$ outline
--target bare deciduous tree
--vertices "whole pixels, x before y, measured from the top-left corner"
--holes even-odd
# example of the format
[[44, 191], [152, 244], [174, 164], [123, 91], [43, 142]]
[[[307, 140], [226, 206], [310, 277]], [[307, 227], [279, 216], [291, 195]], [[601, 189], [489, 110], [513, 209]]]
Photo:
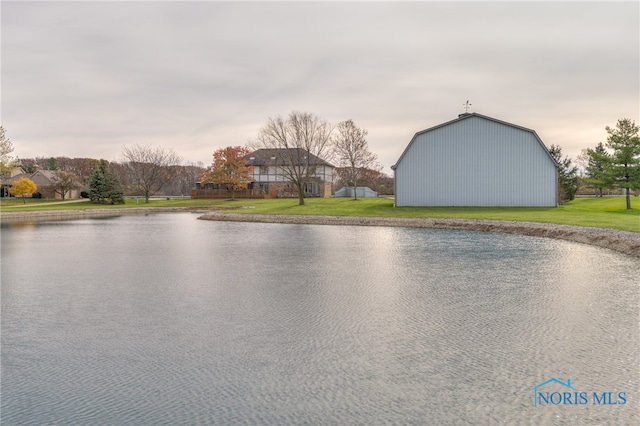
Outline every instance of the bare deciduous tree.
[[12, 167], [16, 166], [16, 160], [11, 154], [14, 150], [12, 142], [6, 137], [4, 128], [0, 125], [0, 183], [4, 175], [9, 173]]
[[381, 179], [384, 179], [385, 175], [380, 170], [361, 168], [358, 172], [358, 179], [356, 185], [350, 179], [352, 175], [350, 168], [337, 167], [335, 170], [337, 177], [336, 184], [336, 188], [348, 187], [352, 187], [356, 186], [360, 187], [364, 186], [369, 187], [373, 190], [380, 193], [379, 188]]
[[80, 188], [80, 182], [79, 178], [75, 173], [68, 171], [61, 170], [63, 171], [57, 171], [53, 180], [53, 187], [55, 192], [59, 194], [63, 200], [70, 191]]
[[257, 147], [272, 150], [283, 175], [297, 188], [298, 193], [299, 205], [304, 205], [304, 185], [314, 178], [317, 168], [326, 163], [322, 158], [329, 153], [333, 128], [330, 123], [318, 118], [315, 114], [304, 112], [292, 111], [286, 119], [279, 116], [275, 118], [269, 118], [264, 126], [260, 131], [257, 140]]
[[340, 178], [345, 182], [347, 182], [354, 187], [354, 199], [357, 200], [357, 189], [358, 183], [364, 179], [372, 171], [379, 172], [383, 169], [377, 161], [377, 155], [369, 151], [366, 139], [367, 131], [356, 126], [352, 119], [340, 122], [337, 126], [337, 133], [334, 139], [334, 150], [340, 172]]
[[149, 202], [149, 197], [159, 191], [165, 184], [171, 180], [176, 172], [175, 166], [180, 164], [181, 159], [173, 150], [160, 147], [134, 145], [131, 147], [124, 147], [122, 153], [124, 160], [124, 165], [127, 170], [129, 178], [133, 186], [134, 191], [144, 196], [147, 203]]
[[170, 183], [163, 187], [163, 192], [167, 194], [177, 195], [181, 195], [183, 196], [191, 193], [191, 191], [199, 180], [199, 176], [206, 170], [202, 162], [195, 163], [191, 162], [182, 166], [175, 166], [176, 173], [173, 179]]

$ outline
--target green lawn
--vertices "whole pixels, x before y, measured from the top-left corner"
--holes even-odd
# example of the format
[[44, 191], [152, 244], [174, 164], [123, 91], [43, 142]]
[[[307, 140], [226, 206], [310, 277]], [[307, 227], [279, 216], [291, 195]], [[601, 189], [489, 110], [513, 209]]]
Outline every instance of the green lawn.
[[393, 200], [385, 198], [371, 198], [355, 200], [347, 198], [311, 198], [305, 200], [306, 206], [299, 206], [297, 199], [240, 200], [235, 201], [221, 200], [194, 200], [188, 199], [152, 200], [148, 205], [141, 198], [136, 205], [136, 200], [127, 199], [125, 205], [108, 206], [91, 204], [87, 202], [68, 204], [51, 204], [55, 201], [29, 200], [24, 207], [21, 200], [1, 200], [0, 205], [1, 212], [65, 209], [118, 208], [153, 207], [193, 207], [227, 209], [240, 214], [307, 215], [423, 218], [449, 218], [517, 221], [550, 223], [618, 229], [640, 233], [640, 198], [632, 198], [633, 210], [625, 210], [625, 201], [623, 197], [611, 197], [609, 198], [579, 198], [565, 205], [555, 208], [459, 207], [409, 207], [393, 208]]

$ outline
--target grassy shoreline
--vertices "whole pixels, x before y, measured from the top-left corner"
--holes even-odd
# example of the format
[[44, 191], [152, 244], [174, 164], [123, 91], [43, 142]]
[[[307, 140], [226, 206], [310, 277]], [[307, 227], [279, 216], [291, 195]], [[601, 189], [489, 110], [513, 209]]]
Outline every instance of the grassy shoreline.
[[[305, 200], [306, 205], [299, 206], [296, 199], [246, 199], [233, 201], [225, 200], [155, 199], [146, 204], [143, 199], [127, 199], [125, 204], [112, 206], [92, 204], [85, 202], [61, 203], [56, 200], [45, 201], [31, 200], [24, 205], [21, 200], [5, 200], [0, 203], [0, 218], [15, 216], [9, 213], [21, 213], [45, 211], [69, 211], [98, 210], [102, 211], [128, 209], [153, 209], [164, 210], [174, 208], [180, 210], [218, 210], [232, 212], [236, 214], [269, 215], [293, 215], [380, 218], [460, 219], [543, 223], [612, 229], [640, 233], [640, 205], [630, 210], [625, 210], [624, 197], [611, 197], [609, 198], [579, 198], [557, 208], [531, 207], [393, 207], [393, 200], [386, 198], [370, 198], [356, 200], [345, 198], [311, 198]], [[640, 200], [633, 200], [635, 205], [640, 204]]]
[[12, 207], [0, 204], [0, 221], [5, 222], [27, 222], [43, 220], [62, 220], [134, 214], [151, 214], [165, 212], [192, 212], [200, 214], [199, 219], [207, 220], [332, 225], [398, 226], [510, 233], [567, 240], [602, 247], [640, 258], [640, 209], [625, 210], [623, 199], [579, 199], [558, 208], [395, 208], [391, 199], [308, 199], [306, 206], [299, 206], [296, 200], [287, 199], [271, 200], [190, 200], [186, 199], [156, 200], [146, 203], [130, 199], [125, 205], [110, 206], [94, 205], [84, 202], [56, 203], [55, 201]]

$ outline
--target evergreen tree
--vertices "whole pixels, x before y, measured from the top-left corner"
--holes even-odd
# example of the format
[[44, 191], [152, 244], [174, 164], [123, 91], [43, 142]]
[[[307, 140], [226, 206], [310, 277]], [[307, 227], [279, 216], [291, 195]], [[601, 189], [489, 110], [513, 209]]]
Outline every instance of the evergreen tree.
[[603, 144], [599, 143], [594, 150], [590, 149], [587, 149], [588, 162], [585, 169], [586, 183], [591, 186], [597, 189], [601, 198], [603, 195], [603, 190], [609, 186], [608, 180], [606, 174], [606, 166], [610, 158]]
[[555, 145], [551, 145], [549, 151], [551, 155], [558, 164], [558, 197], [561, 204], [574, 199], [579, 186], [578, 168], [572, 162], [570, 158], [566, 156], [562, 159], [562, 151], [560, 146]]
[[606, 142], [607, 147], [613, 151], [609, 157], [605, 167], [605, 175], [609, 185], [613, 187], [623, 189], [626, 196], [626, 208], [631, 210], [630, 194], [630, 190], [640, 188], [640, 140], [639, 133], [640, 127], [629, 119], [619, 119], [615, 128], [607, 126], [606, 130], [609, 135]]
[[48, 170], [55, 171], [59, 169], [58, 165], [57, 160], [55, 157], [51, 157], [48, 161]]
[[92, 203], [104, 203], [107, 198], [107, 187], [106, 178], [102, 169], [97, 167], [92, 173], [89, 179], [89, 187], [88, 196]]
[[119, 182], [109, 170], [108, 166], [108, 162], [104, 160], [100, 160], [98, 167], [95, 168], [89, 179], [89, 187], [88, 196], [92, 203], [105, 204], [124, 204], [123, 192]]

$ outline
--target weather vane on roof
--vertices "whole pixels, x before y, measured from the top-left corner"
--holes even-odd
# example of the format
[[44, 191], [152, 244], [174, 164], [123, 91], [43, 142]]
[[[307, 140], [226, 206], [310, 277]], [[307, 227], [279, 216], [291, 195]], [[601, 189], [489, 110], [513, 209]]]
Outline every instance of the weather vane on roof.
[[463, 104], [465, 107], [465, 113], [468, 113], [469, 108], [472, 104], [469, 103], [469, 100], [467, 100], [465, 104]]

